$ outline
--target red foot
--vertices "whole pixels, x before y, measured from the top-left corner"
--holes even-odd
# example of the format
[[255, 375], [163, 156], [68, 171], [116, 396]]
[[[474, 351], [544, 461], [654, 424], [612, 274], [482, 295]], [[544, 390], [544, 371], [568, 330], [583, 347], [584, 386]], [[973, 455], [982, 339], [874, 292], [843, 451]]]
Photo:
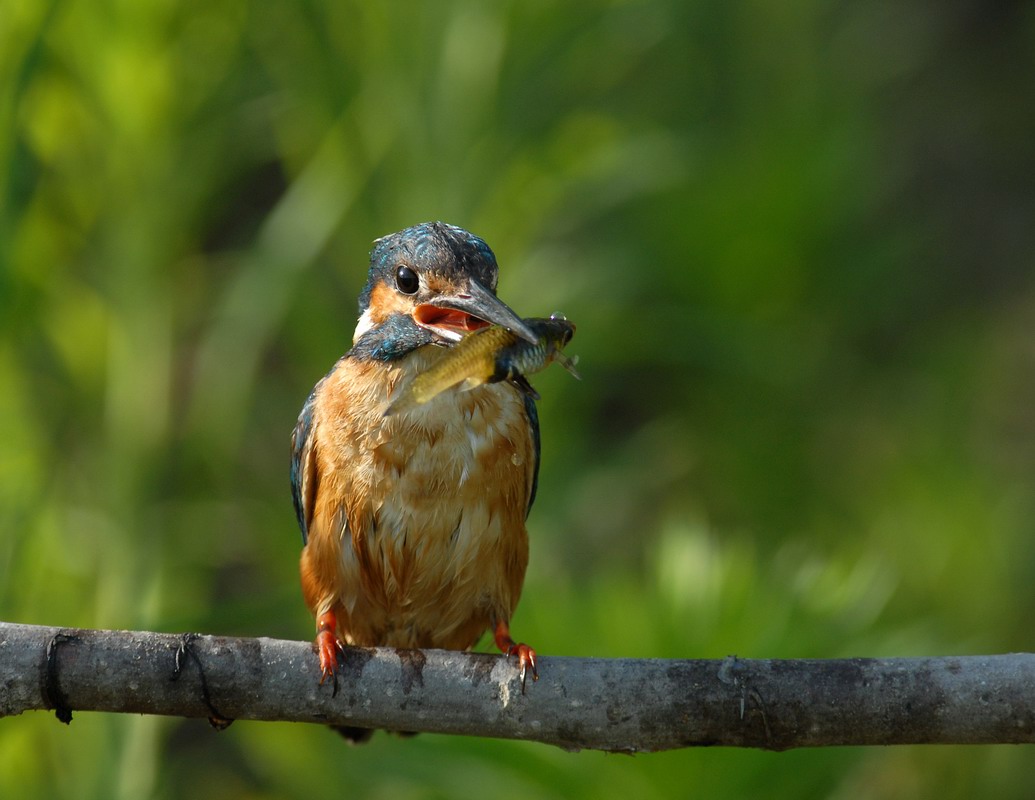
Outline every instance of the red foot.
[[330, 677], [335, 675], [339, 659], [344, 656], [344, 643], [336, 636], [336, 618], [333, 611], [329, 611], [320, 616], [317, 621], [317, 628], [318, 632], [314, 643], [319, 657], [322, 676], [320, 682], [320, 686]]
[[530, 666], [534, 682], [539, 678], [536, 663], [536, 653], [531, 647], [523, 643], [517, 643], [511, 638], [508, 623], [500, 620], [495, 627], [494, 636], [496, 645], [506, 656], [517, 655], [518, 659], [519, 673], [523, 694], [525, 693], [526, 677], [527, 670]]

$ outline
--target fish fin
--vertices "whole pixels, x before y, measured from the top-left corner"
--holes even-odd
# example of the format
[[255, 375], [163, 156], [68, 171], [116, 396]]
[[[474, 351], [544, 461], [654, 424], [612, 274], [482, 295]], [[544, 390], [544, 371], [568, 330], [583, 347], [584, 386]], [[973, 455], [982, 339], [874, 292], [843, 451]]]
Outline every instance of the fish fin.
[[480, 376], [472, 376], [467, 378], [455, 385], [458, 391], [465, 392], [473, 389], [486, 383], [486, 380]]
[[422, 398], [419, 383], [419, 375], [395, 392], [395, 396], [387, 407], [383, 415], [385, 418], [411, 409], [427, 401], [429, 397]]
[[416, 405], [411, 394], [407, 393], [399, 397], [388, 405], [383, 415], [385, 418], [407, 410]]

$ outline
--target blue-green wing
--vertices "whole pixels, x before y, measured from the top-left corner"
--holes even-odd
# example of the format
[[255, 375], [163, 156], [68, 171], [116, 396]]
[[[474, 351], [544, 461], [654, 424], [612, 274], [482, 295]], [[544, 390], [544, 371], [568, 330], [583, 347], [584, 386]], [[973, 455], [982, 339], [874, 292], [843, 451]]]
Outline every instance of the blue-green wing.
[[293, 501], [297, 519], [302, 535], [303, 543], [307, 543], [309, 526], [313, 514], [318, 478], [315, 462], [315, 451], [313, 431], [313, 406], [316, 390], [314, 389], [303, 407], [292, 435], [292, 453], [290, 475]]
[[541, 450], [540, 427], [538, 414], [534, 398], [523, 392], [525, 409], [533, 439], [533, 446], [534, 462], [532, 483], [526, 515], [530, 512], [537, 493]]

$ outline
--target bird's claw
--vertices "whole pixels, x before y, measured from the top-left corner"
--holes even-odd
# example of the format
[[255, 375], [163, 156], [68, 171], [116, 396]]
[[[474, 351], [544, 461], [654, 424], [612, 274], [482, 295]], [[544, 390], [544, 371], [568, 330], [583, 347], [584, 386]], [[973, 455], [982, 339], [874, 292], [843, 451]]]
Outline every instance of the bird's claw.
[[539, 678], [536, 662], [536, 653], [531, 647], [524, 643], [517, 643], [511, 638], [508, 621], [498, 620], [495, 625], [494, 636], [497, 647], [509, 658], [512, 654], [518, 657], [519, 676], [523, 695], [525, 691], [527, 671], [530, 666], [534, 682]]
[[344, 645], [331, 631], [321, 631], [316, 635], [315, 646], [319, 657], [321, 672], [320, 685], [335, 675], [340, 660], [344, 655]]
[[337, 691], [337, 668], [345, 653], [344, 644], [338, 637], [336, 631], [337, 626], [335, 614], [331, 610], [321, 615], [317, 621], [318, 632], [314, 643], [319, 659], [321, 671], [320, 686], [329, 678], [334, 678], [335, 694]]
[[507, 657], [514, 655], [518, 657], [519, 676], [523, 695], [525, 692], [527, 671], [530, 666], [533, 682], [538, 681], [539, 677], [536, 664], [536, 654], [534, 649], [524, 643], [517, 643], [510, 646], [507, 651]]

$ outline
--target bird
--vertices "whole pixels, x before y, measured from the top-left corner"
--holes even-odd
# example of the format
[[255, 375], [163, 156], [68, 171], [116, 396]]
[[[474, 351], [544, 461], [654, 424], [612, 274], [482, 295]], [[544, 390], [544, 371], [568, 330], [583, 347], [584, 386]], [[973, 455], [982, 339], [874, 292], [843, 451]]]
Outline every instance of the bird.
[[[536, 496], [540, 456], [540, 429], [534, 398], [516, 382], [487, 383], [467, 391], [449, 391], [400, 413], [386, 414], [394, 398], [471, 332], [497, 325], [534, 344], [537, 334], [496, 295], [499, 269], [495, 254], [483, 239], [455, 225], [428, 221], [375, 240], [351, 347], [314, 387], [302, 409], [292, 435], [291, 482], [294, 505], [303, 540], [300, 570], [303, 599], [316, 620], [315, 648], [323, 681], [335, 677], [341, 659], [347, 658], [345, 646], [468, 650], [489, 630], [502, 654], [515, 660], [523, 692], [527, 673], [538, 679], [535, 649], [511, 637], [510, 622], [521, 594], [529, 553], [526, 519]], [[347, 727], [338, 730], [352, 741], [363, 741], [371, 732]]]

